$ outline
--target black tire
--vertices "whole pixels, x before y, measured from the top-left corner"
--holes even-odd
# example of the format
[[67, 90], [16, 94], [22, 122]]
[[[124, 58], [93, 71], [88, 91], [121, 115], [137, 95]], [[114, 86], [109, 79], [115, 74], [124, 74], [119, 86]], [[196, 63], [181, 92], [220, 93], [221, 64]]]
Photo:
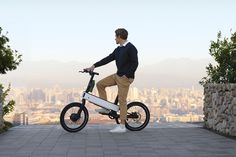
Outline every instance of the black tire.
[[[127, 114], [128, 112], [126, 123], [126, 127], [128, 130], [135, 131], [139, 131], [143, 129], [148, 125], [150, 118], [150, 113], [148, 108], [147, 107], [147, 106], [140, 102], [132, 102], [127, 105]], [[139, 107], [144, 111], [143, 115], [140, 114], [139, 117], [140, 115], [139, 119], [142, 116], [146, 116], [145, 117], [141, 125], [137, 126], [132, 126], [131, 123], [132, 119], [134, 121], [138, 119], [136, 118], [129, 118], [129, 114], [132, 112], [128, 110], [132, 108], [133, 107]], [[115, 118], [117, 124], [120, 124], [120, 118]], [[137, 111], [136, 113], [138, 113]]]
[[[75, 103], [71, 103], [66, 106], [65, 106], [60, 115], [60, 123], [63, 128], [64, 129], [69, 132], [77, 132], [84, 128], [86, 125], [88, 121], [89, 117], [88, 111], [86, 107], [84, 106], [82, 109], [80, 116], [76, 121], [72, 121], [71, 117], [72, 115], [73, 114], [77, 116], [79, 115], [77, 113], [78, 111], [81, 107], [82, 104], [81, 103], [73, 102]], [[69, 110], [73, 108], [75, 108], [75, 112], [74, 110], [73, 113], [69, 114], [70, 116], [68, 120], [67, 118], [69, 117], [65, 117], [67, 113], [68, 109]], [[68, 121], [69, 123], [70, 121], [77, 127], [73, 127], [69, 126], [66, 122]], [[75, 124], [80, 121], [81, 119], [81, 123], [79, 124]], [[83, 120], [81, 117], [81, 116], [83, 116]]]

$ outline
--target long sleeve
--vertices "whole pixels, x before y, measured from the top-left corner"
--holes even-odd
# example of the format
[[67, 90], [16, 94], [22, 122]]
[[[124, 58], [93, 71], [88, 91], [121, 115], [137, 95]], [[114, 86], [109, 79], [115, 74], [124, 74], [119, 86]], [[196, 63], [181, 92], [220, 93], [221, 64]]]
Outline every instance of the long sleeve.
[[114, 53], [112, 53], [106, 57], [99, 61], [94, 64], [95, 67], [103, 66], [103, 65], [107, 64], [112, 61], [115, 60], [115, 53], [116, 49], [112, 52]]

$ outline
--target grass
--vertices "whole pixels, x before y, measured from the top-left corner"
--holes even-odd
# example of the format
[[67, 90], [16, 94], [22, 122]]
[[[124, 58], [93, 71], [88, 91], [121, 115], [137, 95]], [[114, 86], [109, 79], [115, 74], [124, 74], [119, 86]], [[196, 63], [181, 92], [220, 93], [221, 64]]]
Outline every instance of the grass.
[[13, 126], [12, 123], [5, 121], [4, 122], [5, 127], [4, 125], [4, 127], [0, 129], [0, 134], [7, 131], [7, 130]]

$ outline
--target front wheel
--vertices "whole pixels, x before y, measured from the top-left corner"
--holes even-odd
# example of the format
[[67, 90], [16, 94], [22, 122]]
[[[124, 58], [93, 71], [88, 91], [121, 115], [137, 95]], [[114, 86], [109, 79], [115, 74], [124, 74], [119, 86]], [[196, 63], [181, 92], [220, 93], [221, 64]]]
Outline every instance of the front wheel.
[[[71, 132], [77, 132], [84, 128], [86, 125], [88, 121], [88, 117], [89, 117], [88, 111], [84, 105], [82, 109], [82, 104], [78, 103], [74, 102], [76, 103], [71, 103], [66, 106], [65, 106], [60, 115], [60, 123], [61, 125], [66, 131]], [[81, 107], [81, 113], [79, 114], [78, 112], [80, 109]]]
[[[147, 107], [147, 106], [140, 102], [132, 102], [127, 105], [127, 114], [126, 127], [128, 130], [135, 131], [139, 131], [143, 129], [148, 125], [150, 118], [150, 113], [148, 108]], [[119, 118], [115, 118], [117, 124], [121, 123]]]

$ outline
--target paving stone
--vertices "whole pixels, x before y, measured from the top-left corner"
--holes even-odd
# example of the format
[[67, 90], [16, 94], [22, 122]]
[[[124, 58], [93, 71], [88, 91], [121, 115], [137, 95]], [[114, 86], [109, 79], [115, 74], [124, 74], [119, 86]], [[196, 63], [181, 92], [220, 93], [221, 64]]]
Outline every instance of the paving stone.
[[133, 157], [131, 156], [140, 157], [173, 157], [171, 156], [180, 157], [188, 157], [211, 156], [221, 157], [226, 156], [235, 156], [236, 152], [236, 140], [224, 137], [204, 129], [198, 123], [197, 125], [186, 123], [154, 123], [156, 124], [151, 124], [143, 130], [134, 132], [130, 131], [124, 134], [113, 134], [108, 131], [115, 126], [111, 124], [88, 124], [81, 132], [73, 133], [69, 133], [65, 131], [58, 125], [39, 125], [19, 126], [11, 128], [9, 131], [0, 135], [0, 157], [61, 157], [101, 157], [119, 157], [125, 156]]

